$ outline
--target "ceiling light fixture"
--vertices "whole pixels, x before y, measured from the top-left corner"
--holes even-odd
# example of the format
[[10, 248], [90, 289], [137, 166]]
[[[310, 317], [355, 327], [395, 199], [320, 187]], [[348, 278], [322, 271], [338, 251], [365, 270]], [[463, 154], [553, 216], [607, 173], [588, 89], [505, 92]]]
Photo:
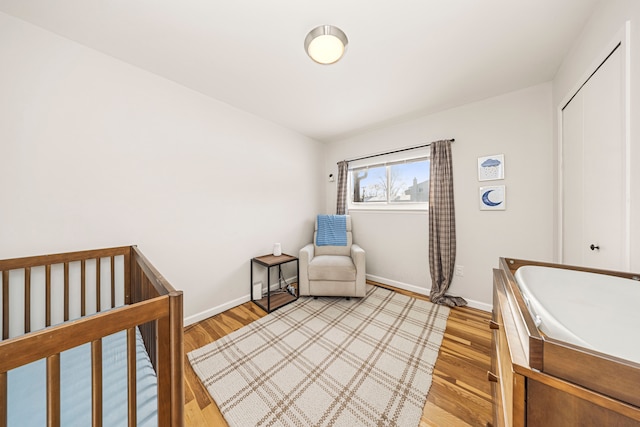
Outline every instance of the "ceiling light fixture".
[[335, 63], [342, 57], [348, 44], [348, 39], [344, 32], [338, 28], [330, 25], [323, 25], [315, 28], [309, 32], [305, 39], [304, 45], [307, 53], [311, 59], [320, 64], [326, 65]]

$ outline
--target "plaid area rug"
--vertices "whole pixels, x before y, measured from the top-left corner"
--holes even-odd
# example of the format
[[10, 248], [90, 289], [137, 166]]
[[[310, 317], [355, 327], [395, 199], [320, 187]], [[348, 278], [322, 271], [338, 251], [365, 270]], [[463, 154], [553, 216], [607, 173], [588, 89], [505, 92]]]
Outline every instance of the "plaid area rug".
[[432, 373], [446, 325], [449, 309], [378, 287], [368, 286], [366, 298], [357, 299], [304, 297], [210, 344], [189, 353], [188, 357], [195, 371], [215, 401], [230, 426], [246, 427], [251, 426], [418, 426], [432, 379]]

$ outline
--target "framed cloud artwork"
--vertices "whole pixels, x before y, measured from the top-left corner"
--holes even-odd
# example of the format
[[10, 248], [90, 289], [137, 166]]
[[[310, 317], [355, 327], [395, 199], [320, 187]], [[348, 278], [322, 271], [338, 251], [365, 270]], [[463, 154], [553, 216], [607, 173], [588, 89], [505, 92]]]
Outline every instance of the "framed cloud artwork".
[[505, 188], [504, 184], [499, 186], [487, 186], [479, 187], [479, 204], [480, 210], [506, 210], [506, 197]]
[[503, 153], [498, 155], [484, 156], [478, 158], [478, 181], [484, 181], [504, 179], [504, 157]]

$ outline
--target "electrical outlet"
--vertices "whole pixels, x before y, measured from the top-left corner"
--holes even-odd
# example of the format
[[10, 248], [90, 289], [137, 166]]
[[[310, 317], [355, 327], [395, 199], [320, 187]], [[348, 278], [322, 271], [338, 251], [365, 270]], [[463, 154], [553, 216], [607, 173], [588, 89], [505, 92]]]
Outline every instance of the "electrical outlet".
[[456, 265], [455, 268], [455, 275], [458, 276], [464, 276], [464, 266], [460, 265]]

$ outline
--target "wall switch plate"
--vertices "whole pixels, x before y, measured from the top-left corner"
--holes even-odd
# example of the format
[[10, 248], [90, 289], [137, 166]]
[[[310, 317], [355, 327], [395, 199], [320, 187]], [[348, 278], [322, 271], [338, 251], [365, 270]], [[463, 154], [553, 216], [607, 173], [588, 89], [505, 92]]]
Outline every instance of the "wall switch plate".
[[458, 276], [464, 276], [464, 266], [460, 265], [456, 265], [455, 268], [455, 275]]

